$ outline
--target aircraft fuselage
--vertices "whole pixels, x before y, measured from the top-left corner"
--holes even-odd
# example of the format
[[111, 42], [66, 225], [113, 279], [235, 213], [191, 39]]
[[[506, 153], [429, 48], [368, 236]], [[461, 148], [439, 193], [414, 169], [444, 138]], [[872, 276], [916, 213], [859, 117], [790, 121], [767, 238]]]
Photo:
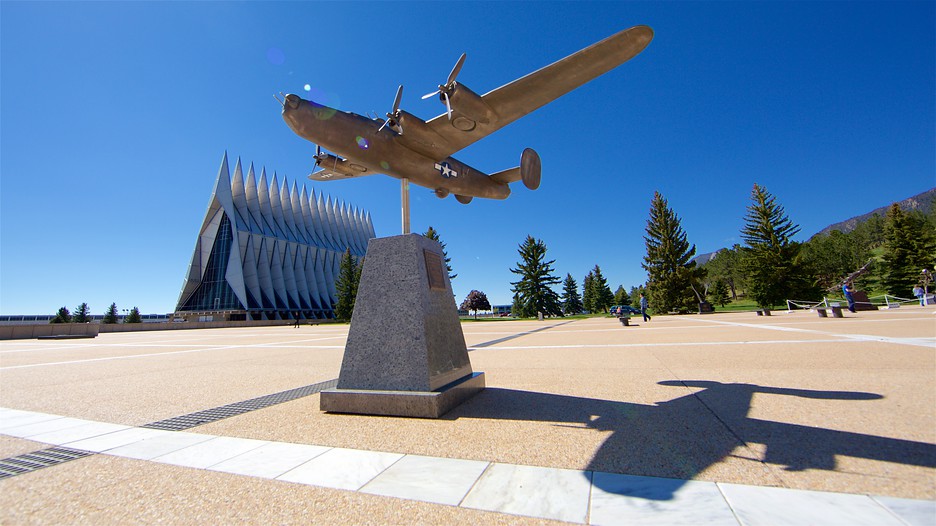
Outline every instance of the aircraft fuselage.
[[286, 96], [283, 111], [283, 119], [297, 135], [343, 157], [343, 161], [334, 158], [334, 167], [327, 161], [322, 164], [323, 168], [340, 172], [345, 178], [382, 173], [400, 179], [408, 179], [413, 183], [443, 193], [494, 199], [506, 199], [510, 194], [509, 185], [492, 180], [488, 175], [452, 158], [434, 159], [419, 151], [419, 142], [386, 127], [381, 130], [381, 122], [353, 113], [340, 111], [291, 94]]

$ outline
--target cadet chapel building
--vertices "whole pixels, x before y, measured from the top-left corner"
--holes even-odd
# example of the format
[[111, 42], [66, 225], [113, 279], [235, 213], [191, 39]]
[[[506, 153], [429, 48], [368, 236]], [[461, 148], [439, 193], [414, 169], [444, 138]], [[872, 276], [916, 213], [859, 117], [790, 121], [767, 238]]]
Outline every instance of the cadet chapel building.
[[245, 180], [239, 158], [231, 178], [225, 153], [185, 278], [173, 318], [196, 321], [247, 320], [295, 320], [333, 318], [337, 299], [335, 282], [339, 274], [340, 260], [347, 249], [358, 259], [365, 255], [367, 242], [376, 235], [370, 214], [314, 193], [310, 194], [285, 180], [280, 186], [275, 173], [268, 185], [265, 169], [261, 168], [258, 180], [251, 163]]

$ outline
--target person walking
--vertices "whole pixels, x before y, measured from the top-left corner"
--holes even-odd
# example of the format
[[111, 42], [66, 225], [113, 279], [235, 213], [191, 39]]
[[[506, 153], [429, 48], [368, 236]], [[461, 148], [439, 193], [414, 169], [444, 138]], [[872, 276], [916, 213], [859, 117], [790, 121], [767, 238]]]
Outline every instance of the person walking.
[[925, 306], [924, 297], [924, 290], [921, 286], [917, 285], [913, 288], [913, 295], [919, 300], [920, 306]]
[[647, 313], [648, 303], [647, 299], [642, 292], [640, 295], [640, 305], [641, 313], [643, 317], [643, 321], [648, 322], [652, 318]]

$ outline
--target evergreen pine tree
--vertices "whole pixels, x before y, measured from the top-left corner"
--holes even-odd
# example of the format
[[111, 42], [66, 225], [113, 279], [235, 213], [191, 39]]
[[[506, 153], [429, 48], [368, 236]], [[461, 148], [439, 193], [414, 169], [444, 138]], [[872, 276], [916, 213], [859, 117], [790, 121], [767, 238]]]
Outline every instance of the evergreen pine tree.
[[593, 271], [589, 271], [583, 281], [583, 293], [582, 297], [583, 307], [586, 312], [591, 313], [596, 312], [595, 305], [595, 291], [593, 283], [594, 278]]
[[518, 250], [521, 260], [516, 269], [509, 270], [521, 277], [519, 281], [511, 283], [515, 298], [515, 306], [520, 309], [514, 312], [515, 317], [534, 317], [541, 313], [545, 316], [562, 316], [562, 311], [559, 305], [558, 294], [549, 287], [561, 283], [560, 279], [552, 274], [554, 260], [544, 261], [547, 248], [544, 242], [528, 236]]
[[49, 323], [71, 323], [72, 319], [71, 315], [68, 309], [63, 306], [57, 312], [54, 318]]
[[336, 281], [336, 287], [337, 301], [334, 309], [335, 319], [342, 321], [350, 321], [352, 317], [357, 286], [356, 279], [359, 275], [356, 263], [348, 247], [342, 257], [339, 269], [339, 275]]
[[72, 323], [88, 323], [91, 321], [90, 314], [90, 310], [87, 303], [83, 303], [76, 307], [75, 312], [72, 317]]
[[687, 237], [681, 226], [679, 218], [659, 192], [655, 192], [651, 205], [649, 218], [647, 222], [645, 239], [646, 253], [642, 267], [648, 272], [647, 297], [655, 312], [665, 312], [694, 308], [698, 300], [692, 286], [699, 282], [702, 274], [692, 261], [697, 249], [687, 241]]
[[573, 315], [580, 314], [583, 309], [583, 304], [577, 288], [577, 284], [571, 274], [568, 273], [563, 283], [563, 292], [561, 296], [561, 304], [564, 315]]
[[882, 283], [887, 293], [903, 298], [911, 298], [911, 288], [917, 284], [924, 268], [929, 270], [933, 268], [933, 239], [925, 217], [905, 212], [895, 202], [888, 211], [887, 217], [883, 258], [883, 276]]
[[761, 308], [767, 308], [784, 304], [786, 299], [814, 299], [819, 292], [808, 272], [796, 259], [801, 246], [790, 238], [801, 230], [786, 214], [784, 209], [766, 189], [755, 184], [751, 195], [753, 203], [749, 205], [741, 235], [747, 246], [742, 248], [741, 267], [747, 277], [749, 294]]
[[631, 299], [627, 291], [623, 286], [624, 285], [620, 285], [615, 292], [613, 301], [615, 305], [628, 305], [631, 303]]
[[124, 323], [142, 323], [142, 318], [139, 310], [135, 305], [130, 311], [128, 315], [124, 319]]
[[607, 312], [614, 300], [614, 296], [609, 287], [606, 280], [602, 274], [599, 266], [597, 264], [592, 271], [592, 279], [591, 283], [593, 288], [594, 300], [594, 312]]
[[115, 303], [112, 303], [106, 312], [101, 323], [106, 324], [116, 324], [118, 321], [118, 313], [117, 308]]
[[442, 242], [437, 231], [431, 226], [429, 226], [427, 231], [423, 235], [428, 238], [433, 240], [439, 242], [443, 250], [443, 258], [449, 277], [450, 281], [454, 280], [457, 276], [457, 274], [453, 274], [451, 264], [450, 266], [451, 259], [448, 255], [446, 249], [446, 243]]
[[724, 280], [719, 279], [714, 281], [713, 287], [709, 290], [708, 299], [710, 303], [724, 307], [728, 303], [732, 300], [729, 295], [729, 288], [727, 284]]
[[631, 287], [629, 294], [630, 300], [630, 305], [635, 308], [640, 309], [640, 294], [646, 294], [645, 287], [642, 285], [638, 287]]

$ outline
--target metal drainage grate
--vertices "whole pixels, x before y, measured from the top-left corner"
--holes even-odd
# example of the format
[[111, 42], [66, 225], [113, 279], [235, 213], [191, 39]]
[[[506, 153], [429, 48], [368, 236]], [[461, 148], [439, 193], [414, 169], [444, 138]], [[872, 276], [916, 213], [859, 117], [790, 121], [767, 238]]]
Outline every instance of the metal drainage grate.
[[54, 447], [0, 460], [0, 479], [6, 478], [38, 470], [95, 454], [91, 452], [63, 447]]
[[173, 431], [180, 431], [234, 416], [312, 395], [326, 389], [337, 387], [338, 378], [327, 381], [301, 387], [248, 400], [167, 419], [147, 424], [140, 427]]

